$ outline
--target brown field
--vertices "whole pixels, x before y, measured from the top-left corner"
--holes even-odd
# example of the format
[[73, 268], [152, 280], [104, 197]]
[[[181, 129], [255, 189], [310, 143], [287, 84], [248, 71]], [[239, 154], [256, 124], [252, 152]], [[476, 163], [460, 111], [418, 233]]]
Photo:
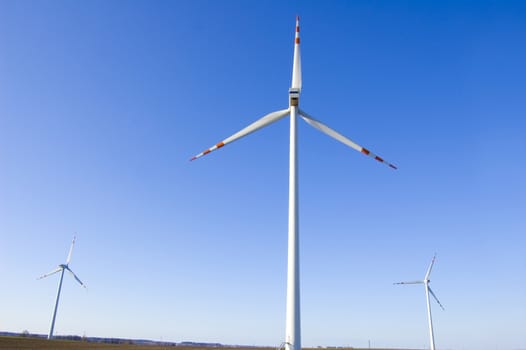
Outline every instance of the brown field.
[[[22, 337], [0, 337], [0, 349], [19, 350], [70, 350], [82, 350], [86, 349], [95, 350], [101, 349], [102, 350], [116, 349], [123, 350], [169, 350], [212, 350], [215, 348], [202, 347], [187, 347], [179, 346], [175, 347], [148, 345], [118, 344], [110, 344], [90, 342], [81, 341], [59, 340], [50, 340], [38, 338]], [[222, 347], [221, 350], [244, 350], [240, 348], [232, 348]], [[263, 350], [261, 349], [251, 349], [254, 350]], [[269, 350], [268, 348], [264, 350]]]
[[[212, 350], [216, 349], [221, 350], [274, 350], [274, 348], [252, 348], [230, 347], [225, 346], [216, 348], [212, 347], [184, 346], [166, 346], [144, 345], [120, 344], [107, 344], [81, 341], [59, 340], [50, 340], [37, 338], [23, 337], [16, 337], [0, 336], [0, 349], [17, 350], [69, 350], [80, 350], [84, 349], [97, 350], [117, 349], [122, 350], [173, 350]], [[323, 349], [332, 350], [367, 350], [356, 348], [313, 348], [315, 349], [304, 348], [304, 350], [319, 350]], [[393, 349], [373, 349], [376, 350], [395, 350]]]

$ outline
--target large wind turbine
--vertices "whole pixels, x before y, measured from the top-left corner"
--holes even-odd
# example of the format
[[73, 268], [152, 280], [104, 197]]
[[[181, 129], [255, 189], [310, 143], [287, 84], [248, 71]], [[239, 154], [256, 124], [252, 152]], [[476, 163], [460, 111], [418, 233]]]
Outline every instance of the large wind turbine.
[[432, 320], [431, 310], [430, 299], [429, 295], [431, 294], [441, 308], [444, 310], [444, 308], [434, 293], [431, 289], [429, 285], [430, 281], [429, 278], [433, 265], [435, 261], [436, 255], [435, 255], [432, 260], [429, 266], [426, 274], [424, 280], [405, 282], [399, 282], [393, 284], [424, 284], [426, 296], [427, 307], [428, 321], [430, 336], [430, 342], [431, 350], [435, 350], [434, 334]]
[[289, 165], [289, 204], [288, 227], [288, 261], [287, 284], [286, 319], [286, 332], [284, 345], [286, 350], [301, 350], [299, 270], [299, 243], [298, 210], [297, 135], [297, 119], [298, 115], [310, 125], [350, 147], [396, 170], [395, 166], [387, 162], [367, 149], [362, 147], [341, 134], [318, 121], [299, 108], [299, 97], [302, 86], [299, 27], [299, 17], [296, 17], [296, 27], [291, 88], [289, 90], [289, 108], [269, 113], [243, 129], [192, 158], [194, 160], [258, 130], [285, 117], [290, 114], [290, 142]]
[[65, 264], [61, 264], [54, 270], [50, 272], [39, 277], [38, 279], [42, 279], [56, 273], [61, 272], [61, 275], [59, 283], [52, 319], [50, 329], [48, 336], [48, 339], [51, 339], [53, 336], [54, 327], [57, 311], [61, 290], [63, 278], [65, 270], [69, 272], [82, 287], [87, 288], [83, 283], [75, 274], [69, 267], [70, 262], [75, 242], [75, 236], [73, 238], [67, 259]]

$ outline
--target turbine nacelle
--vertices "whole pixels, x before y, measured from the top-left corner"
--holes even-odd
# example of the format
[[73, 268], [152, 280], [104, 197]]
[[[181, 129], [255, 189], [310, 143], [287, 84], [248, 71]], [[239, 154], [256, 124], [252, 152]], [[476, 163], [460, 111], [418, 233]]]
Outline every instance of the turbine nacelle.
[[299, 106], [299, 101], [300, 89], [298, 88], [290, 88], [289, 91], [289, 106]]

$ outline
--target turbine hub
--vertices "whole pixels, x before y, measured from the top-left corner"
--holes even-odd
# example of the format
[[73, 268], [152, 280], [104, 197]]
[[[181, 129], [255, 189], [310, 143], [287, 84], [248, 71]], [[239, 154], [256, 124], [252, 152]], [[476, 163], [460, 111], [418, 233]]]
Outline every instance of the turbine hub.
[[298, 88], [290, 88], [289, 91], [289, 106], [298, 106], [299, 104], [299, 99], [300, 89]]

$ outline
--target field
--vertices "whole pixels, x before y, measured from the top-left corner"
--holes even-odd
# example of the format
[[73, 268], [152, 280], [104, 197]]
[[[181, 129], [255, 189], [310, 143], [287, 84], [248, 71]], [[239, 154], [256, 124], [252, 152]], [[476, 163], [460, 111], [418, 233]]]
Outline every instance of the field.
[[[40, 338], [20, 337], [0, 337], [0, 349], [19, 350], [82, 350], [86, 349], [95, 350], [108, 350], [112, 349], [127, 350], [127, 349], [134, 350], [175, 350], [212, 350], [217, 348], [204, 347], [200, 348], [201, 347], [165, 346], [145, 345], [123, 344], [110, 344], [90, 342], [81, 341], [59, 340], [49, 340]], [[222, 347], [221, 350], [243, 350], [240, 348], [234, 348]], [[263, 350], [261, 349], [251, 349], [254, 350]], [[268, 348], [264, 350], [269, 350]]]
[[[225, 347], [203, 347], [193, 346], [189, 347], [183, 346], [165, 346], [143, 345], [121, 344], [108, 344], [80, 341], [58, 340], [49, 340], [37, 338], [0, 336], [0, 349], [11, 350], [72, 350], [81, 350], [85, 349], [96, 350], [116, 349], [123, 350], [175, 350], [237, 350], [274, 350], [274, 348], [257, 348]], [[329, 350], [366, 350], [355, 348], [322, 348]], [[322, 350], [319, 348], [315, 349], [302, 349], [305, 350]], [[373, 349], [376, 350], [395, 350], [393, 349]]]

